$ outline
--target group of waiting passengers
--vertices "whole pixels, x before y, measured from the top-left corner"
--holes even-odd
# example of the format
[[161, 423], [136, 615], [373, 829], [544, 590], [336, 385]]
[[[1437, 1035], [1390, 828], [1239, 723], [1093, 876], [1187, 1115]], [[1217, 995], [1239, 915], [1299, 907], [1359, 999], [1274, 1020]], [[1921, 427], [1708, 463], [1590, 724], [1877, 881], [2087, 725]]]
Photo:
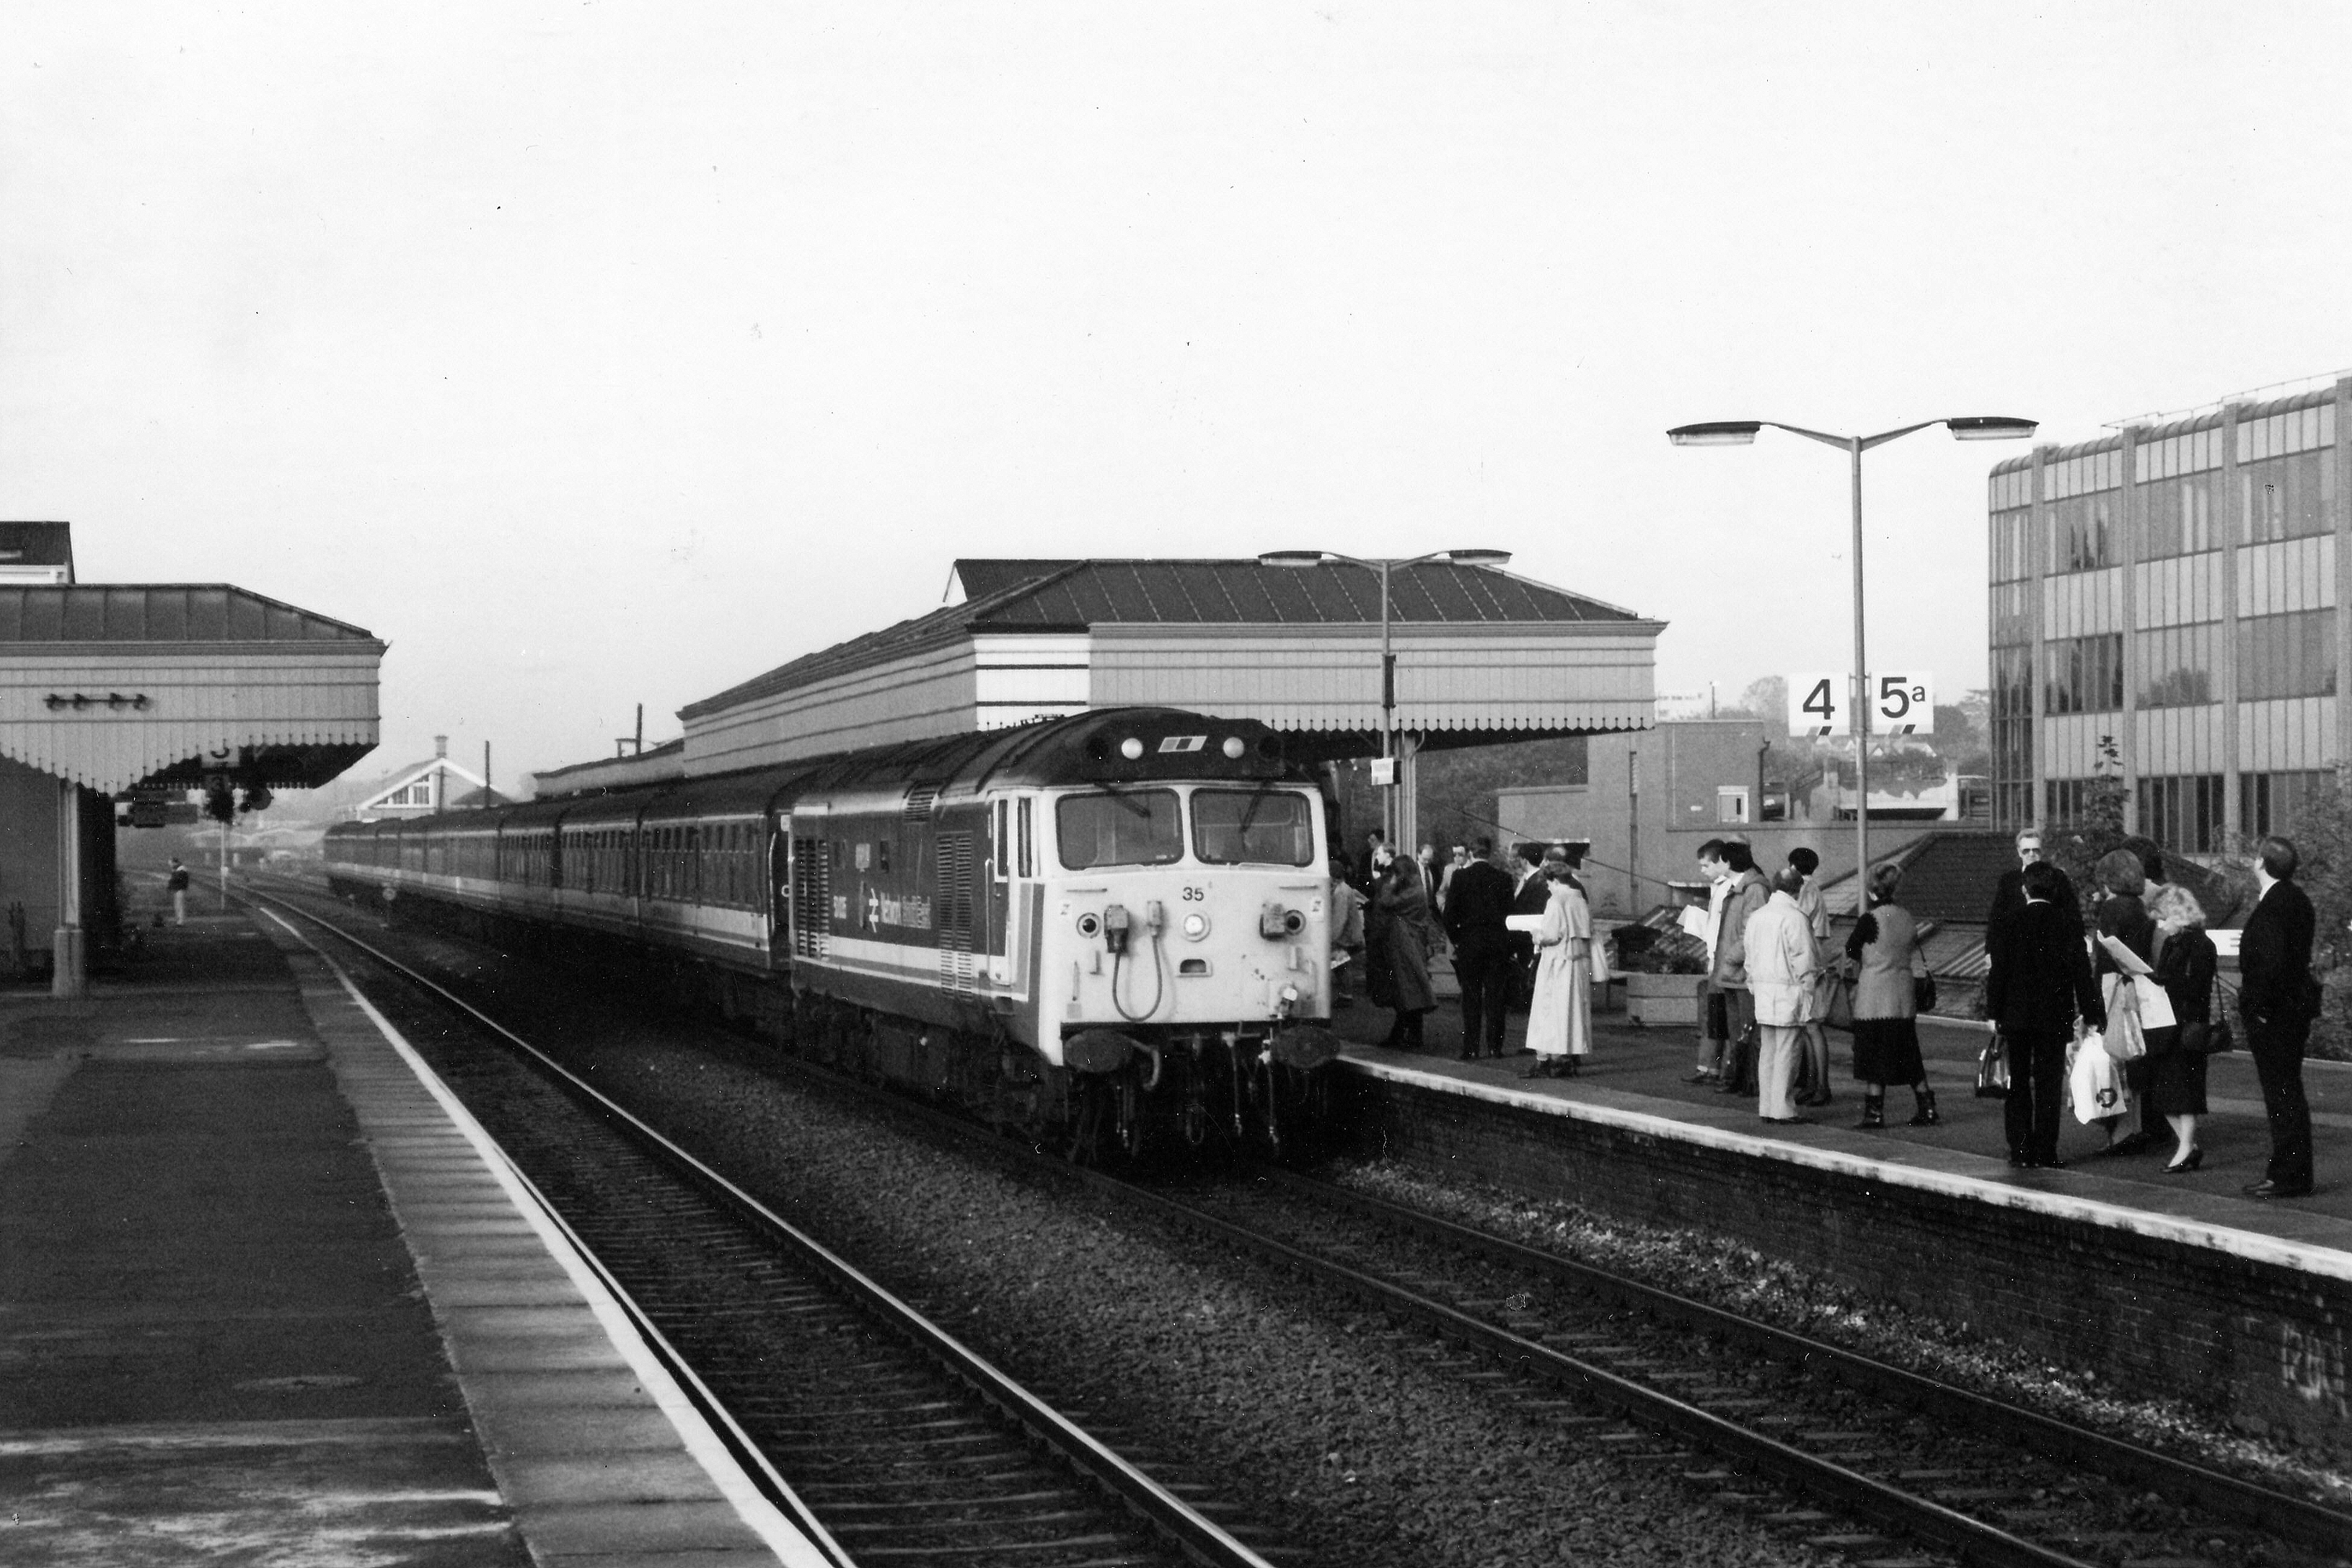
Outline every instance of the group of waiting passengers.
[[[2042, 834], [2031, 828], [2016, 837], [2020, 866], [2001, 879], [1987, 920], [1987, 1017], [2002, 1043], [2010, 1081], [2003, 1124], [2011, 1165], [2056, 1169], [2063, 1084], [2086, 1031], [2105, 1029], [2111, 1007], [2133, 991], [2122, 948], [2164, 994], [2175, 1020], [2146, 1055], [2123, 1064], [2124, 1110], [2095, 1119], [2109, 1135], [2101, 1155], [2128, 1155], [2156, 1147], [2159, 1121], [2174, 1137], [2167, 1174], [2198, 1170], [2209, 1051], [2226, 1047], [2210, 1010], [2217, 956], [2201, 906], [2187, 888], [2165, 879], [2160, 852], [2116, 849], [2097, 863], [2093, 941], [2071, 879], [2042, 857]], [[1843, 942], [1843, 971], [1832, 962], [1830, 922], [1817, 882], [1818, 855], [1801, 847], [1768, 879], [1745, 838], [1707, 839], [1696, 852], [1710, 903], [1692, 925], [1708, 949], [1695, 1082], [1757, 1096], [1759, 1119], [1777, 1125], [1802, 1121], [1798, 1110], [1833, 1103], [1827, 1037], [1834, 986], [1848, 985], [1862, 1129], [1883, 1128], [1888, 1086], [1911, 1088], [1914, 1127], [1942, 1121], [1919, 1043], [1916, 1016], [1935, 1000], [1917, 922], [1898, 900], [1903, 868], [1882, 863], [1868, 877], [1868, 904]], [[1531, 977], [1526, 1077], [1572, 1076], [1591, 1046], [1592, 919], [1577, 868], [1580, 845], [1515, 845], [1507, 870], [1486, 838], [1440, 871], [1427, 845], [1417, 858], [1391, 855], [1377, 831], [1354, 878], [1334, 864], [1343, 944], [1367, 957], [1370, 999], [1395, 1011], [1387, 1047], [1422, 1049], [1423, 1019], [1436, 1005], [1427, 961], [1450, 938], [1463, 999], [1463, 1058], [1505, 1055], [1505, 1013], [1516, 976]], [[2312, 1191], [2312, 1142], [2300, 1066], [2319, 994], [2308, 969], [2315, 916], [2294, 878], [2299, 856], [2289, 839], [2264, 837], [2252, 862], [2258, 900], [2242, 935], [2240, 1010], [2270, 1120], [2273, 1152], [2264, 1178], [2245, 1189], [2255, 1197], [2298, 1196]], [[2140, 1125], [2121, 1131], [2132, 1107]]]

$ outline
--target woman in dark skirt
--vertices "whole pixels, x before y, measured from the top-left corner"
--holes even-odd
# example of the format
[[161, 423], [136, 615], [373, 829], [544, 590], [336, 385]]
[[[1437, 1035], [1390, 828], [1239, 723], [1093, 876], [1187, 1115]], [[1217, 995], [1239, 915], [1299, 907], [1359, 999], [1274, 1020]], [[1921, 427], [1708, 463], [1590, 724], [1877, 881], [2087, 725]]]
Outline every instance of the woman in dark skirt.
[[2150, 1050], [2148, 1103], [2150, 1116], [2162, 1116], [2175, 1134], [2178, 1147], [2164, 1173], [2183, 1173], [2199, 1168], [2202, 1152], [2196, 1142], [2197, 1118], [2206, 1113], [2207, 1045], [2210, 1027], [2210, 997], [2217, 963], [2216, 948], [2203, 929], [2207, 916], [2192, 895], [2175, 883], [2158, 889], [2147, 910], [2157, 925], [2155, 976], [2170, 1002], [2179, 1027], [2175, 1040], [2162, 1051]]
[[1894, 900], [1903, 872], [1898, 866], [1882, 865], [1869, 878], [1871, 910], [1861, 917], [1846, 942], [1846, 955], [1860, 962], [1853, 1000], [1854, 1075], [1865, 1087], [1861, 1129], [1884, 1127], [1884, 1100], [1889, 1083], [1911, 1084], [1916, 1103], [1909, 1125], [1925, 1127], [1941, 1122], [1934, 1093], [1927, 1083], [1916, 1026], [1915, 979], [1927, 975], [1913, 916]]
[[[2098, 882], [2097, 931], [2102, 937], [2114, 937], [2142, 961], [2153, 963], [2156, 926], [2143, 900], [2146, 890], [2144, 861], [2129, 849], [2117, 849], [2103, 857], [2095, 867]], [[2095, 1152], [2101, 1155], [2123, 1155], [2143, 1152], [2154, 1146], [2154, 1111], [2148, 1107], [2148, 1060], [2143, 1057], [2122, 1064], [2122, 1077], [2130, 1100], [2140, 1107], [2138, 1130], [2119, 1136], [2125, 1113], [2096, 1119], [2109, 1137], [2106, 1145]], [[2103, 998], [2111, 1017], [2117, 1011], [2116, 998], [2128, 977], [2101, 942], [2094, 947], [2094, 972], [2103, 987]]]

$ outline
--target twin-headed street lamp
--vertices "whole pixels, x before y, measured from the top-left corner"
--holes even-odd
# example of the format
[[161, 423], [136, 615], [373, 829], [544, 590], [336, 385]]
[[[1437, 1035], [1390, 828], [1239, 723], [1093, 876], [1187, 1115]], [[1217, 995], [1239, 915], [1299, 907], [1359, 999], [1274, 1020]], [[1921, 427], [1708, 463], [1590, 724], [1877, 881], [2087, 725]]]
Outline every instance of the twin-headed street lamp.
[[1849, 693], [1857, 755], [1856, 778], [1857, 915], [1866, 910], [1868, 889], [1867, 763], [1871, 701], [1867, 689], [1864, 627], [1864, 548], [1861, 461], [1864, 451], [1940, 423], [1958, 440], [2015, 439], [2031, 437], [2039, 426], [2036, 421], [2003, 416], [1965, 416], [1927, 421], [1866, 437], [1843, 437], [1771, 421], [1712, 422], [1680, 426], [1666, 432], [1675, 446], [1713, 447], [1753, 444], [1759, 428], [1766, 425], [1848, 451], [1851, 462], [1854, 690]]
[[[1372, 570], [1378, 574], [1381, 597], [1381, 753], [1384, 759], [1393, 759], [1394, 708], [1394, 658], [1391, 645], [1391, 578], [1393, 569], [1424, 563], [1499, 567], [1510, 562], [1510, 552], [1487, 549], [1462, 549], [1434, 552], [1411, 558], [1360, 558], [1328, 551], [1276, 551], [1259, 554], [1260, 565], [1300, 569], [1333, 564], [1350, 564]], [[1383, 792], [1383, 828], [1391, 847], [1402, 844], [1396, 816], [1396, 791], [1391, 788]]]

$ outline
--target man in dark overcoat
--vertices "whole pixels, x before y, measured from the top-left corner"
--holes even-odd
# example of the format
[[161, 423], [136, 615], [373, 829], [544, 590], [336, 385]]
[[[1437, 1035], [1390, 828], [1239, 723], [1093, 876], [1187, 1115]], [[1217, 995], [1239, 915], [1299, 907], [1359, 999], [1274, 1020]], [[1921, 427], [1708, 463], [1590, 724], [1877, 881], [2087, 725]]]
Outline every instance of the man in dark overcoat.
[[2311, 1120], [2301, 1075], [2309, 1028], [2318, 1011], [2318, 990], [2309, 969], [2315, 918], [2310, 899], [2293, 881], [2300, 858], [2291, 840], [2273, 835], [2262, 839], [2254, 863], [2258, 899], [2242, 933], [2240, 1008], [2264, 1100], [2273, 1150], [2263, 1179], [2245, 1189], [2250, 1195], [2264, 1199], [2301, 1196], [2312, 1192], [2314, 1180]]
[[1494, 846], [1490, 837], [1476, 839], [1476, 856], [1454, 870], [1448, 882], [1443, 923], [1454, 945], [1454, 970], [1460, 985], [1463, 1019], [1462, 1058], [1475, 1058], [1482, 1048], [1496, 1058], [1504, 1055], [1507, 999], [1513, 963], [1512, 945], [1506, 921], [1514, 906], [1516, 891], [1510, 876], [1493, 863]]

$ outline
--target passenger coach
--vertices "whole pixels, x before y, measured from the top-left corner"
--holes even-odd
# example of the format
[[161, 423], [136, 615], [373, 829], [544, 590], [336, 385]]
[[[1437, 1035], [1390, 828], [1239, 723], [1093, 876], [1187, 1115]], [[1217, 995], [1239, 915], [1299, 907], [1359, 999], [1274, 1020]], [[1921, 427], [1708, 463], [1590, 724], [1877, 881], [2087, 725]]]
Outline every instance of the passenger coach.
[[1082, 1149], [1139, 1152], [1157, 1137], [1286, 1139], [1320, 1112], [1322, 1068], [1338, 1051], [1329, 1019], [1329, 805], [1315, 773], [1261, 723], [1152, 709], [1099, 710], [1003, 731], [877, 748], [785, 767], [404, 822], [337, 825], [327, 836], [328, 877], [336, 890], [478, 932], [515, 927], [590, 953], [657, 960], [687, 989], [838, 1065], [957, 1099], [981, 1115], [1037, 1136], [1067, 1132]]

